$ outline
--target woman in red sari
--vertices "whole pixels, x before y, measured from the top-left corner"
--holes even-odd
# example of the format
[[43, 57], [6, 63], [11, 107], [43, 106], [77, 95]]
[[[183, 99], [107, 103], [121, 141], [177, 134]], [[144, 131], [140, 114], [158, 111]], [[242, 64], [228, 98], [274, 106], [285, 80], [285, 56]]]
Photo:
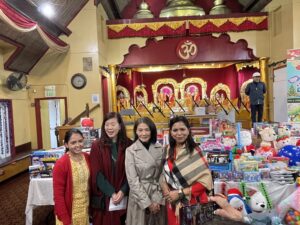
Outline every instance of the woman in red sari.
[[119, 113], [111, 112], [104, 117], [101, 129], [101, 138], [95, 141], [92, 146], [90, 155], [91, 163], [92, 193], [91, 201], [93, 225], [121, 225], [125, 224], [126, 214], [126, 210], [109, 211], [110, 198], [112, 203], [116, 205], [121, 202], [124, 196], [128, 195], [129, 188], [125, 172], [125, 150], [132, 144], [131, 140], [127, 138], [126, 133], [125, 126]]
[[179, 225], [179, 208], [184, 205], [194, 204], [198, 203], [196, 199], [200, 199], [200, 203], [207, 203], [208, 200], [206, 192], [212, 189], [213, 184], [211, 174], [206, 161], [202, 155], [201, 150], [197, 144], [194, 141], [192, 137], [189, 123], [187, 119], [183, 116], [171, 118], [169, 128], [170, 128], [169, 141], [170, 145], [168, 149], [166, 161], [164, 165], [164, 170], [163, 172], [165, 180], [161, 184], [165, 198], [168, 202], [167, 206], [168, 224], [171, 225]]

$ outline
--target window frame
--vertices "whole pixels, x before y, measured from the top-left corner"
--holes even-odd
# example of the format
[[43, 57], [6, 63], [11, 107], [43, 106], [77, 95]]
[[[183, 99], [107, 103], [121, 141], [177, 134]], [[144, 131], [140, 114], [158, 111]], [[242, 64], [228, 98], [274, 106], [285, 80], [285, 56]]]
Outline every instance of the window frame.
[[8, 159], [14, 158], [16, 154], [15, 151], [15, 141], [14, 134], [13, 117], [12, 100], [8, 99], [0, 99], [0, 104], [2, 103], [6, 103], [8, 108], [8, 128], [10, 132], [10, 151], [10, 156], [6, 157], [2, 159], [0, 159], [1, 161], [4, 160], [4, 161]]

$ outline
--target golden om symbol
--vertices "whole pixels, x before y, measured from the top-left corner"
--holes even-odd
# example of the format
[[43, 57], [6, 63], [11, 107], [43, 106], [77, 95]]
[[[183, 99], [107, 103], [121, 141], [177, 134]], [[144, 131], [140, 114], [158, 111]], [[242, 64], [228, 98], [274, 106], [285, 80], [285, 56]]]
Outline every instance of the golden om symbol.
[[197, 48], [196, 44], [191, 42], [191, 41], [188, 40], [184, 42], [185, 43], [181, 45], [179, 49], [178, 53], [181, 58], [185, 60], [189, 59], [191, 57], [195, 56], [197, 52]]

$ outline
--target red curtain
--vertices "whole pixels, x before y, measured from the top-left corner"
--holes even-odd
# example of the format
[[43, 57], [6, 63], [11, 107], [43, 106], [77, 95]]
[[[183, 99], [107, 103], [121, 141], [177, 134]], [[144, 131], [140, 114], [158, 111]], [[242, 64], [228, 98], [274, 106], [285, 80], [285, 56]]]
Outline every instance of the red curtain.
[[17, 12], [3, 0], [0, 0], [0, 8], [6, 16], [10, 18], [14, 23], [20, 27], [25, 28], [30, 28], [36, 25], [36, 22], [33, 21], [23, 16]]

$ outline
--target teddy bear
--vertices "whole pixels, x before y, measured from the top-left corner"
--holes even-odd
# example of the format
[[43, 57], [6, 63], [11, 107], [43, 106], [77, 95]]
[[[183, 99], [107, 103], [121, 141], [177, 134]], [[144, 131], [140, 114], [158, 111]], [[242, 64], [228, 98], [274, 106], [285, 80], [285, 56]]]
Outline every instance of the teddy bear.
[[279, 150], [284, 147], [284, 146], [291, 145], [291, 141], [289, 137], [287, 136], [279, 136], [276, 140], [276, 149]]
[[267, 209], [267, 200], [266, 198], [261, 192], [254, 188], [251, 188], [248, 192], [249, 197], [250, 195], [249, 205], [252, 211], [253, 212], [260, 213], [264, 213]]
[[232, 206], [239, 211], [243, 213], [243, 215], [246, 215], [252, 212], [250, 207], [249, 206], [245, 201], [242, 194], [239, 190], [240, 189], [234, 188], [229, 188], [227, 192], [227, 199], [230, 205]]
[[277, 153], [274, 147], [277, 136], [273, 128], [271, 127], [265, 127], [265, 128], [259, 131], [262, 141], [260, 144], [260, 148], [259, 148], [255, 151], [255, 155], [263, 156], [267, 158], [276, 156], [277, 154]]
[[278, 136], [281, 137], [282, 136], [286, 136], [290, 137], [291, 136], [291, 132], [289, 128], [286, 126], [279, 126], [278, 129]]
[[289, 145], [296, 145], [296, 141], [295, 139], [291, 137], [291, 133], [290, 129], [286, 126], [281, 126], [279, 127], [278, 128], [278, 136], [276, 142], [276, 149], [279, 150], [283, 147]]
[[251, 216], [253, 218], [255, 218], [255, 224], [258, 225], [271, 225], [272, 223], [272, 215], [269, 211], [268, 213], [268, 202], [265, 196], [259, 191], [255, 188], [251, 187], [247, 192], [250, 198], [250, 199], [248, 202], [250, 207], [252, 211]]

